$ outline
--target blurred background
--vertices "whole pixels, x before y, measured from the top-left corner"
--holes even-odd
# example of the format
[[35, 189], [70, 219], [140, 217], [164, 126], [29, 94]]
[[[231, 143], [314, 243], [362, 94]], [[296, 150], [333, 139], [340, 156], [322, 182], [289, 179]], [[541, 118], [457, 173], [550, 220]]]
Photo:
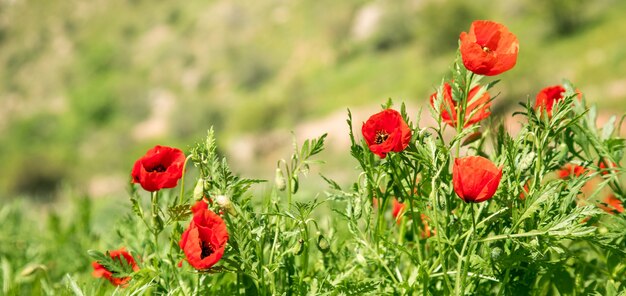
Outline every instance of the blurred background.
[[520, 51], [517, 66], [504, 74], [492, 94], [501, 93], [494, 106], [495, 113], [506, 114], [544, 87], [569, 79], [586, 95], [588, 100], [598, 104], [602, 117], [626, 112], [626, 20], [626, 2], [616, 0], [476, 1], [426, 0], [381, 1], [343, 0], [183, 1], [111, 0], [0, 0], [0, 200], [29, 199], [45, 204], [69, 194], [123, 201], [132, 163], [157, 143], [187, 150], [194, 142], [203, 138], [211, 125], [215, 127], [220, 147], [234, 168], [246, 177], [272, 179], [276, 160], [289, 157], [292, 130], [300, 141], [329, 131], [328, 150], [320, 157], [327, 161], [324, 173], [349, 182], [351, 163], [347, 146], [346, 108], [352, 109], [357, 127], [389, 97], [413, 110], [425, 105], [454, 60], [459, 32], [468, 30], [472, 19], [490, 19], [503, 23], [519, 37]]

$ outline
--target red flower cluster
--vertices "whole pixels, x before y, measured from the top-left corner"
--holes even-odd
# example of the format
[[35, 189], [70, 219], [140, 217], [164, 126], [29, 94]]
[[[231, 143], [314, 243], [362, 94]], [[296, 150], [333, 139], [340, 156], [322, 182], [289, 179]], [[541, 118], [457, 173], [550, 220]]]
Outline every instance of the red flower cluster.
[[559, 178], [564, 179], [570, 178], [573, 176], [578, 177], [587, 172], [587, 169], [579, 165], [573, 164], [567, 164], [561, 168], [557, 173]]
[[362, 134], [371, 152], [377, 155], [381, 158], [385, 158], [388, 152], [401, 152], [408, 146], [412, 135], [411, 131], [407, 124], [403, 119], [400, 113], [392, 109], [387, 109], [371, 116], [362, 126]]
[[600, 172], [602, 175], [606, 175], [610, 173], [613, 170], [619, 166], [616, 163], [607, 161], [605, 160], [601, 160], [598, 165], [600, 170]]
[[[110, 281], [113, 285], [118, 286], [124, 286], [130, 281], [131, 277], [123, 277], [121, 278], [113, 276], [113, 273], [97, 262], [93, 262], [92, 265], [94, 269], [93, 276], [96, 277], [103, 277]], [[109, 253], [110, 257], [114, 260], [121, 262], [122, 258], [132, 267], [133, 271], [138, 271], [139, 268], [134, 259], [124, 248], [119, 248], [121, 249], [110, 251]]]
[[406, 205], [404, 203], [400, 203], [397, 199], [394, 198], [392, 201], [392, 214], [394, 218], [399, 224], [399, 220], [400, 218], [404, 213]]
[[461, 57], [466, 68], [476, 74], [490, 76], [498, 75], [514, 67], [517, 59], [519, 44], [517, 37], [508, 30], [504, 25], [491, 21], [486, 21], [482, 20], [473, 22], [470, 27], [469, 33], [463, 32], [459, 35], [461, 43], [460, 47]]
[[493, 197], [499, 185], [502, 175], [502, 169], [498, 168], [489, 160], [480, 156], [469, 156], [455, 159], [453, 167], [453, 181], [454, 191], [463, 201], [477, 203], [485, 201]]
[[186, 258], [190, 265], [199, 270], [204, 270], [210, 268], [222, 258], [228, 239], [228, 233], [226, 225], [222, 218], [207, 208], [208, 204], [203, 200], [196, 203], [192, 208], [193, 218], [189, 226], [183, 233], [179, 245], [185, 254]]
[[182, 177], [184, 164], [185, 160], [185, 156], [180, 149], [157, 145], [153, 148], [148, 150], [146, 154], [135, 162], [131, 175], [133, 183], [138, 183], [147, 191], [153, 192], [165, 188], [171, 188], [176, 187], [178, 180]]
[[613, 195], [608, 195], [603, 201], [603, 203], [599, 204], [598, 207], [610, 214], [617, 214], [622, 213], [624, 212], [624, 208], [622, 202]]
[[[480, 97], [475, 98], [481, 89], [481, 86], [476, 86], [471, 89], [468, 95], [468, 104], [465, 112], [464, 121], [464, 127], [470, 126], [486, 118], [491, 114], [490, 109], [491, 104], [490, 99], [490, 95], [486, 91], [481, 94]], [[443, 86], [443, 101], [440, 107], [442, 120], [449, 125], [456, 128], [457, 122], [457, 103], [453, 100], [451, 87], [449, 83], [445, 83]], [[430, 102], [433, 107], [437, 96], [437, 91], [430, 96]]]
[[[400, 220], [404, 214], [406, 206], [404, 203], [400, 203], [395, 197], [392, 201], [392, 214], [397, 224], [400, 224]], [[423, 225], [423, 229], [420, 233], [421, 238], [424, 239], [428, 238], [434, 235], [435, 231], [430, 229], [428, 222], [428, 217], [424, 214], [420, 214], [420, 218]]]

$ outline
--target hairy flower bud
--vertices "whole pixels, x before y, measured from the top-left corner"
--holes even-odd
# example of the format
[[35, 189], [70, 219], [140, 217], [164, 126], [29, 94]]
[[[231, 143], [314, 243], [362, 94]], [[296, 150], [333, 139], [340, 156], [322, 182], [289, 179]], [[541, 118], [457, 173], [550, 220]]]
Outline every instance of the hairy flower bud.
[[323, 253], [327, 253], [330, 249], [330, 245], [327, 239], [320, 233], [318, 233], [317, 248]]
[[200, 178], [199, 178], [194, 188], [193, 194], [193, 198], [196, 202], [197, 201], [203, 198], [204, 194], [204, 179]]
[[294, 255], [298, 255], [302, 254], [302, 253], [304, 249], [304, 245], [303, 247], [304, 241], [301, 239], [299, 239], [297, 243], [296, 243], [292, 249], [292, 251]]
[[531, 166], [535, 159], [536, 154], [532, 151], [527, 154], [523, 156], [520, 160], [518, 164], [518, 167], [520, 171], [524, 171], [528, 169]]
[[495, 247], [491, 252], [491, 259], [495, 261], [496, 261], [501, 257], [502, 253], [502, 249], [498, 247]]
[[230, 200], [227, 196], [223, 195], [219, 195], [215, 197], [215, 202], [219, 205], [221, 209], [227, 212], [232, 215], [236, 215], [236, 213]]
[[284, 191], [286, 187], [286, 183], [285, 178], [280, 168], [276, 168], [275, 180], [275, 184], [278, 190], [283, 191]]

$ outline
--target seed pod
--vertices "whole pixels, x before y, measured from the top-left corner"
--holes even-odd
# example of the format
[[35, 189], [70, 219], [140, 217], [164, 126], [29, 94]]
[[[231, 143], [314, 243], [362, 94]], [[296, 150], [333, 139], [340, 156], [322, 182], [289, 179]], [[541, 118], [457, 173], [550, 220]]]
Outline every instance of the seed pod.
[[280, 168], [276, 168], [275, 180], [275, 184], [278, 190], [283, 191], [285, 190], [286, 186], [285, 178]]
[[322, 253], [327, 253], [330, 249], [330, 245], [328, 241], [322, 234], [318, 234], [317, 247]]
[[193, 195], [193, 199], [197, 201], [203, 198], [204, 194], [204, 180], [201, 178], [199, 178], [194, 188]]

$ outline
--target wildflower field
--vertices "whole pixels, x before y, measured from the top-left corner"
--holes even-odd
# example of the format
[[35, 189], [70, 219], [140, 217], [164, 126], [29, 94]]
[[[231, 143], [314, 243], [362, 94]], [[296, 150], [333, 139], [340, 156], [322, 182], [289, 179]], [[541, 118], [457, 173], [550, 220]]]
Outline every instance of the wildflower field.
[[[198, 79], [193, 65], [207, 62], [181, 53], [172, 44], [163, 52], [140, 56], [138, 64], [159, 64], [158, 71], [143, 71], [127, 76], [115, 46], [87, 42], [76, 47], [90, 53], [77, 73], [27, 77], [21, 74], [37, 69], [36, 50], [21, 50], [10, 36], [19, 29], [8, 20], [39, 18], [53, 31], [64, 30], [88, 41], [87, 34], [73, 26], [69, 16], [61, 28], [42, 15], [24, 13], [22, 3], [0, 3], [0, 44], [19, 49], [0, 72], [0, 95], [17, 99], [20, 92], [38, 94], [55, 91], [51, 85], [62, 80], [73, 86], [71, 96], [91, 98], [52, 108], [79, 110], [58, 120], [44, 116], [3, 130], [15, 109], [0, 110], [0, 191], [0, 295], [626, 295], [626, 224], [623, 157], [625, 149], [623, 103], [593, 97], [599, 90], [581, 87], [578, 81], [585, 79], [620, 96], [622, 79], [596, 72], [588, 65], [577, 70], [551, 69], [562, 81], [542, 81], [542, 86], [520, 94], [521, 89], [545, 77], [546, 68], [557, 64], [538, 57], [526, 35], [537, 34], [537, 30], [519, 30], [523, 25], [472, 17], [475, 12], [460, 1], [427, 2], [420, 8], [413, 0], [394, 5], [348, 1], [320, 14], [305, 2], [285, 6], [254, 3], [249, 7], [270, 7], [274, 33], [258, 35], [240, 28], [256, 23], [228, 1], [217, 1], [207, 16], [216, 16], [245, 33], [229, 36], [224, 52], [242, 67], [232, 65], [234, 81], [217, 70]], [[297, 9], [295, 25], [306, 15], [316, 24], [336, 24], [322, 30], [334, 39], [343, 39], [339, 14], [355, 15], [354, 44], [337, 42], [336, 57], [325, 59], [329, 54], [310, 40], [285, 61], [285, 71], [272, 70], [286, 52], [265, 53], [271, 46], [257, 36], [287, 34], [279, 29]], [[140, 103], [129, 100], [115, 108], [114, 92], [135, 97], [142, 80], [125, 81], [125, 77], [143, 77], [160, 81], [176, 75], [172, 88], [191, 97], [208, 94], [230, 103], [215, 106], [188, 98], [172, 109], [166, 91], [156, 93], [153, 113], [134, 129], [123, 116], [141, 117]], [[572, 7], [583, 7], [580, 1], [551, 0], [536, 7], [553, 18], [555, 32], [573, 44], [586, 16]], [[193, 1], [175, 7], [166, 19], [177, 31], [158, 26], [139, 42], [147, 48], [169, 36], [191, 34], [208, 24], [184, 19], [204, 7]], [[86, 172], [105, 174], [119, 163], [125, 168], [122, 182], [126, 192], [114, 191], [115, 182], [104, 182], [99, 191], [117, 196], [108, 198], [90, 196], [75, 183], [58, 183], [69, 175], [78, 183], [87, 181]], [[313, 136], [300, 134], [291, 124], [310, 115], [303, 111], [323, 112], [340, 104], [342, 120]], [[623, 46], [598, 40], [587, 57], [576, 56], [576, 51], [561, 49], [563, 59], [616, 60], [606, 71], [619, 76]], [[424, 69], [394, 72], [415, 56], [405, 45], [412, 42], [413, 33], [428, 51], [457, 52], [422, 60]], [[242, 141], [234, 151], [229, 146], [240, 136], [232, 130], [261, 132], [258, 141], [277, 158], [267, 161], [240, 155], [257, 153], [251, 141]], [[392, 88], [416, 77], [433, 87], [427, 96], [406, 99], [404, 90]], [[359, 18], [381, 18], [377, 33], [359, 40]], [[422, 12], [420, 22], [434, 24], [417, 35], [404, 21], [413, 9]], [[114, 18], [103, 21], [103, 33], [117, 25], [130, 43], [137, 29]], [[140, 1], [112, 1], [109, 7], [145, 8], [151, 6]], [[379, 99], [379, 109], [363, 114], [357, 101]], [[292, 130], [291, 139], [278, 138], [269, 128], [281, 124]], [[616, 4], [615, 16], [605, 21], [619, 33], [620, 5]], [[344, 102], [331, 95], [334, 89], [349, 89], [350, 99]], [[171, 56], [186, 56], [181, 70], [165, 62]], [[76, 19], [98, 10], [87, 4], [77, 7]], [[213, 35], [189, 43], [189, 48], [199, 48], [198, 43], [218, 43]], [[324, 72], [309, 59], [321, 64], [336, 63], [336, 73]], [[63, 37], [52, 38], [56, 54], [64, 52]], [[63, 145], [75, 146], [82, 156], [63, 153]], [[368, 81], [366, 85], [353, 82], [350, 71]], [[318, 88], [295, 80], [319, 79]], [[505, 1], [499, 7], [513, 11], [520, 7]], [[528, 53], [522, 74], [512, 75]], [[48, 3], [50, 11], [74, 6]], [[259, 46], [251, 49], [241, 36], [255, 40]], [[291, 31], [311, 37], [317, 29]], [[369, 72], [384, 72], [384, 78], [371, 79]], [[170, 142], [165, 131], [173, 131], [180, 137]], [[58, 189], [61, 200], [44, 198]], [[394, 68], [376, 59], [398, 61]], [[466, 17], [468, 27], [455, 27]], [[499, 111], [505, 101], [516, 104]], [[337, 138], [345, 140], [346, 148], [336, 144]], [[291, 147], [287, 154], [275, 147]], [[240, 101], [247, 94], [256, 99]], [[567, 81], [569, 72], [578, 80]], [[362, 54], [370, 50], [386, 54]], [[283, 102], [290, 112], [280, 111]], [[58, 166], [49, 168], [51, 158]]]
[[[0, 286], [4, 295], [518, 295], [624, 295], [626, 291], [626, 225], [623, 158], [626, 145], [621, 129], [623, 118], [618, 113], [598, 126], [598, 108], [587, 101], [585, 91], [568, 81], [543, 87], [519, 102], [507, 119], [492, 115], [492, 105], [502, 97], [493, 91], [503, 73], [513, 70], [520, 59], [524, 59], [522, 38], [503, 23], [479, 19], [445, 39], [458, 40], [457, 54], [432, 94], [424, 98], [427, 108], [410, 112], [402, 101], [392, 98], [381, 102], [380, 110], [359, 119], [346, 107], [344, 131], [351, 146], [341, 156], [354, 159], [355, 167], [342, 168], [357, 173], [346, 185], [324, 174], [326, 133], [307, 140], [294, 133], [291, 155], [277, 160], [272, 180], [253, 179], [232, 170], [217, 138], [221, 130], [208, 124], [206, 137], [185, 146], [173, 147], [159, 143], [135, 157], [135, 163], [128, 163], [128, 199], [114, 209], [95, 211], [97, 200], [80, 196], [73, 198], [71, 216], [28, 214], [19, 202], [0, 207], [3, 229], [0, 233]], [[313, 194], [301, 192], [304, 184], [314, 178], [324, 180], [326, 187]], [[431, 117], [432, 125], [420, 126], [423, 117]], [[30, 246], [34, 240], [50, 241], [47, 245]]]

